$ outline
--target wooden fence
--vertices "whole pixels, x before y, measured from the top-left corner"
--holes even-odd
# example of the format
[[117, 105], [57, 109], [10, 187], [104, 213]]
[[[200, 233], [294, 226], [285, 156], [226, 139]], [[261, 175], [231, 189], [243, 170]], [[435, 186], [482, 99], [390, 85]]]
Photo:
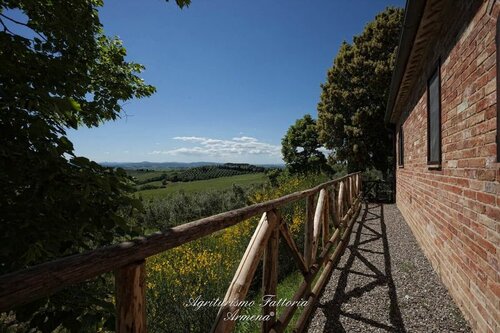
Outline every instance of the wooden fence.
[[[268, 315], [270, 319], [262, 322], [262, 332], [284, 332], [297, 308], [296, 302], [304, 299], [308, 301], [296, 323], [294, 331], [299, 332], [303, 331], [316, 301], [348, 243], [352, 227], [360, 210], [361, 173], [353, 173], [304, 191], [298, 192], [276, 199], [194, 221], [145, 237], [38, 265], [28, 269], [0, 276], [0, 313], [15, 307], [52, 294], [68, 286], [82, 282], [113, 270], [115, 275], [117, 332], [146, 332], [145, 287], [145, 259], [149, 257], [237, 224], [254, 216], [263, 215], [249, 243], [227, 292], [213, 327], [212, 332], [232, 332], [236, 324], [235, 320], [224, 320], [228, 314], [238, 312], [237, 302], [244, 300], [261, 258], [263, 262], [263, 295], [276, 295], [278, 265], [278, 246], [280, 235], [290, 250], [304, 278], [291, 300], [294, 305], [284, 308], [278, 319], [274, 306], [263, 306], [263, 315]], [[306, 215], [303, 254], [298, 248], [288, 229], [287, 224], [280, 218], [280, 206], [306, 199]], [[315, 279], [323, 266], [322, 272], [314, 284]]]

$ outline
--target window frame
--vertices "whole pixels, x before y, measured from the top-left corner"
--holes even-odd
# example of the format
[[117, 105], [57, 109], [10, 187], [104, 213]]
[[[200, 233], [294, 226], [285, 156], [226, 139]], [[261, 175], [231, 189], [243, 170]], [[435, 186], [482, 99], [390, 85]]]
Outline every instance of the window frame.
[[403, 126], [401, 125], [399, 129], [398, 136], [398, 166], [400, 167], [404, 167], [404, 135]]
[[[427, 164], [429, 168], [440, 168], [442, 163], [442, 111], [441, 80], [441, 62], [439, 59], [437, 63], [434, 67], [435, 68], [432, 72], [427, 81]], [[438, 127], [438, 131], [437, 135], [439, 144], [438, 145], [438, 160], [434, 161], [431, 160], [431, 121], [430, 114], [431, 116], [430, 97], [430, 88], [432, 80], [436, 78], [438, 81], [437, 87], [438, 91], [438, 120], [439, 118]]]

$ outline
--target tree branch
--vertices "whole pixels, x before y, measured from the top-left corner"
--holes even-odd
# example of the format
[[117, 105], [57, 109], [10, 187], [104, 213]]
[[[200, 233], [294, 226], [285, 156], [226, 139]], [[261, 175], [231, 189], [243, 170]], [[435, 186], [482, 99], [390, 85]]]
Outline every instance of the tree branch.
[[29, 27], [27, 23], [24, 23], [16, 20], [9, 17], [4, 14], [0, 13], [0, 17], [1, 16], [9, 20], [10, 21], [19, 25], [23, 25], [24, 26]]
[[0, 19], [0, 23], [3, 27], [3, 32], [10, 34], [13, 36], [15, 36], [15, 34], [9, 29], [1, 18]]
[[[10, 17], [5, 15], [5, 14], [0, 13], [0, 17], [1, 16], [10, 21], [16, 24], [24, 26], [30, 29], [35, 33], [41, 38], [45, 41], [47, 41], [47, 38], [35, 30], [26, 23], [21, 22]], [[2, 20], [2, 24], [4, 28], [4, 31], [7, 31], [11, 33], [11, 34], [15, 34], [7, 28], [3, 21]]]

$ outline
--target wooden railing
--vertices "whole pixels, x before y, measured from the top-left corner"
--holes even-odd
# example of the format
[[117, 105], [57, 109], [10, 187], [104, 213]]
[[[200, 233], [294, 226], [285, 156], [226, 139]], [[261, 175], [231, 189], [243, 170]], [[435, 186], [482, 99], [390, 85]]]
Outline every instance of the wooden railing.
[[[224, 303], [229, 305], [221, 307], [211, 332], [231, 332], [237, 323], [233, 320], [223, 320], [229, 312], [241, 311], [232, 301], [244, 300], [259, 263], [263, 257], [263, 295], [276, 295], [278, 265], [278, 243], [281, 235], [304, 277], [291, 301], [308, 300], [295, 326], [295, 331], [300, 332], [304, 329], [315, 302], [348, 243], [353, 224], [360, 210], [361, 176], [358, 172], [322, 184], [314, 188], [284, 196], [276, 199], [194, 221], [145, 237], [38, 265], [28, 269], [0, 276], [0, 313], [54, 293], [68, 286], [82, 282], [113, 270], [115, 275], [117, 332], [146, 332], [145, 287], [145, 259], [149, 257], [237, 224], [254, 216], [262, 215], [226, 294]], [[303, 253], [301, 253], [280, 214], [280, 206], [306, 199], [306, 215]], [[284, 332], [298, 306], [292, 305], [284, 309], [278, 319], [270, 313], [276, 314], [276, 309], [271, 306], [263, 307], [263, 315], [268, 315], [272, 319], [262, 322], [262, 332]], [[314, 285], [314, 281], [322, 266], [324, 269]], [[321, 253], [317, 255], [321, 243]]]

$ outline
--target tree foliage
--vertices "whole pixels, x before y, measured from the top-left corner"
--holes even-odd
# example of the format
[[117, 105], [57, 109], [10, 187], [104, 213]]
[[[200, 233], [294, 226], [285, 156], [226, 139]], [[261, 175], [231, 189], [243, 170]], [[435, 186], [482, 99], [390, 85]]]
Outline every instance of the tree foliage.
[[[138, 75], [145, 67], [126, 60], [126, 50], [119, 39], [104, 36], [97, 9], [104, 4], [101, 0], [77, 0], [69, 2], [62, 0], [0, 0], [0, 153], [0, 270], [1, 274], [24, 268], [40, 262], [86, 250], [111, 242], [117, 238], [133, 235], [138, 229], [123, 217], [141, 208], [140, 202], [127, 195], [129, 187], [125, 173], [101, 166], [83, 157], [76, 156], [72, 144], [66, 135], [67, 129], [77, 129], [82, 126], [93, 127], [120, 116], [123, 101], [150, 96], [156, 89], [144, 83]], [[76, 299], [67, 295], [53, 297], [51, 302], [41, 301], [17, 311], [18, 318], [31, 319], [31, 325], [45, 331], [50, 331], [62, 323], [75, 331], [83, 330], [83, 322], [93, 322], [100, 309], [81, 310], [88, 304], [79, 298], [79, 307], [71, 307], [59, 312], [57, 298]], [[103, 295], [91, 301], [102, 310], [111, 303], [102, 301]], [[190, 0], [176, 0], [181, 7], [189, 4]], [[96, 288], [92, 286], [88, 295], [95, 294]]]
[[[2, 92], [0, 120], [0, 134], [3, 144], [0, 148], [0, 183], [1, 237], [0, 272], [12, 271], [45, 260], [85, 249], [111, 241], [117, 232], [130, 232], [125, 221], [116, 213], [119, 207], [133, 207], [133, 200], [123, 195], [127, 188], [123, 180], [124, 173], [105, 168], [85, 158], [75, 156], [72, 144], [65, 135], [68, 128], [76, 129], [82, 126], [97, 126], [104, 121], [116, 119], [119, 115], [122, 101], [151, 95], [155, 90], [136, 75], [144, 69], [141, 65], [125, 61], [126, 50], [119, 39], [104, 37], [97, 13], [100, 1], [74, 1], [70, 7], [63, 1], [9, 1], [1, 3], [0, 24], [5, 26], [0, 33], [0, 88]], [[25, 23], [12, 18], [13, 9], [21, 10], [26, 16]], [[21, 27], [30, 28], [29, 36], [18, 33]]]
[[389, 166], [387, 156], [391, 154], [391, 143], [384, 122], [384, 115], [402, 22], [403, 16], [403, 10], [398, 8], [388, 8], [383, 12], [377, 15], [373, 21], [367, 24], [363, 32], [359, 35], [354, 37], [352, 44], [343, 43], [334, 61], [333, 65], [328, 71], [327, 80], [322, 86], [322, 92], [318, 108], [318, 125], [320, 136], [320, 140], [326, 147], [334, 152], [332, 157], [335, 162], [347, 163], [349, 172], [373, 167], [385, 173]]
[[323, 153], [318, 149], [322, 147], [319, 141], [318, 132], [316, 122], [308, 113], [302, 118], [297, 120], [294, 125], [290, 126], [286, 134], [282, 140], [282, 154], [285, 162], [291, 173], [299, 173], [303, 174], [310, 173], [318, 173], [326, 164], [326, 159]]

